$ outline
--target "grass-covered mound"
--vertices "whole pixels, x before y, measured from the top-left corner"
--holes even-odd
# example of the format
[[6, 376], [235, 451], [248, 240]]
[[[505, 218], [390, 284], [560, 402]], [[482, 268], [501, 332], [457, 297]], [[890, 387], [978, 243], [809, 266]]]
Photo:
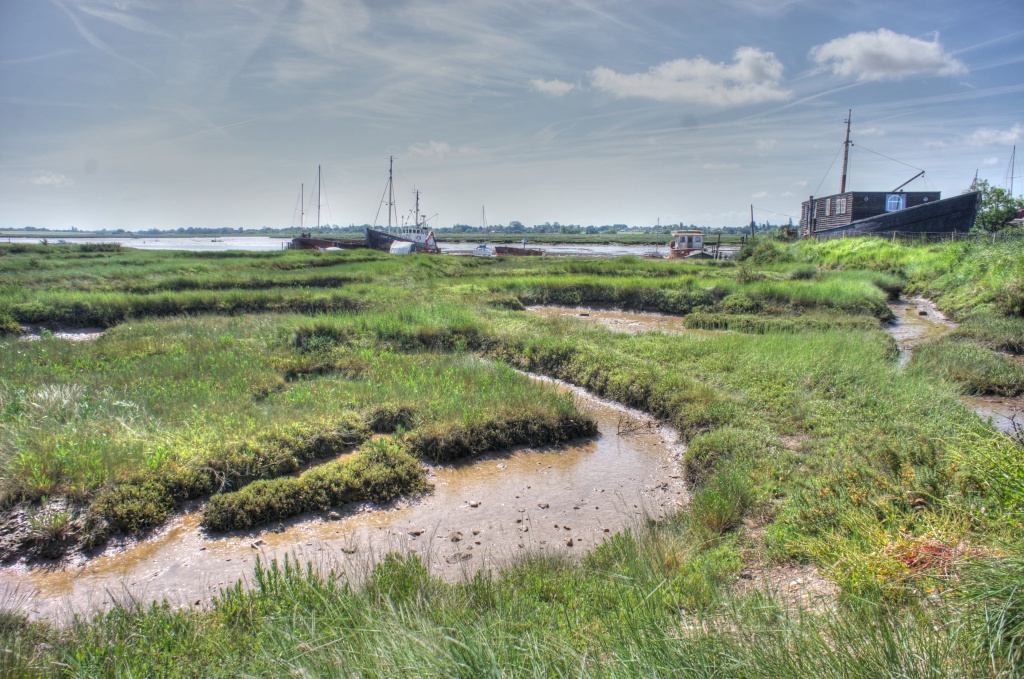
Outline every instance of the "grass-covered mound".
[[313, 510], [325, 510], [351, 502], [362, 501], [382, 503], [401, 495], [412, 494], [425, 488], [424, 472], [416, 460], [406, 452], [401, 444], [389, 439], [376, 439], [367, 442], [352, 456], [317, 466], [299, 476], [254, 482], [237, 491], [213, 496], [202, 510], [202, 526], [210, 530], [221, 531], [249, 528], [288, 518]]

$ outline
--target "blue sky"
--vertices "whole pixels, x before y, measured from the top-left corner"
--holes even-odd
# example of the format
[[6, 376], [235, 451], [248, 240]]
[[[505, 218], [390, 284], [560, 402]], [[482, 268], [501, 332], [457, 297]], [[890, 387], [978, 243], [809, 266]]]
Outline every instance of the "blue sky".
[[960, 193], [977, 173], [1002, 186], [1013, 144], [1024, 145], [1024, 7], [1020, 0], [907, 2], [784, 0], [653, 1], [587, 0], [462, 1], [348, 0], [1, 0], [0, 5], [0, 227], [154, 228], [287, 226], [295, 223], [300, 184], [312, 185], [318, 164], [323, 166], [326, 200], [322, 221], [343, 224], [372, 222], [378, 210], [390, 156], [395, 156], [397, 209], [407, 214], [417, 188], [433, 225], [480, 224], [484, 205], [488, 223], [655, 224], [739, 225], [748, 221], [751, 202], [759, 220], [784, 221], [808, 195], [837, 192], [839, 160], [825, 176], [841, 145], [847, 109], [853, 109], [851, 189], [890, 190], [922, 168], [928, 172], [908, 188]]

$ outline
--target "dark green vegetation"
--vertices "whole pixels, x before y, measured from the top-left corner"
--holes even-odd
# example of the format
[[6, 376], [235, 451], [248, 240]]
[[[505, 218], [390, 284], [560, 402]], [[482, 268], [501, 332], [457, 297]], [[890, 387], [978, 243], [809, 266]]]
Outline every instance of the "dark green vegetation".
[[[522, 675], [650, 676], [684, 673], [730, 676], [995, 676], [1019, 674], [1024, 613], [1020, 595], [1024, 460], [1017, 442], [993, 430], [957, 401], [960, 390], [992, 392], [1008, 383], [998, 365], [969, 377], [953, 350], [929, 346], [903, 370], [880, 323], [891, 315], [885, 303], [901, 291], [928, 295], [964, 325], [943, 344], [979, 352], [1016, 351], [1024, 340], [1016, 291], [1024, 290], [1024, 248], [1014, 243], [905, 246], [853, 238], [842, 242], [761, 245], [739, 265], [690, 262], [393, 258], [373, 253], [194, 254], [28, 250], [0, 258], [0, 311], [23, 323], [25, 308], [68, 309], [67, 298], [101, 318], [120, 308], [124, 319], [93, 344], [2, 342], [0, 457], [6, 503], [61, 496], [98, 502], [121, 491], [121, 517], [147, 516], [146, 488], [175, 497], [174, 475], [218, 481], [205, 516], [210, 525], [245, 526], [360, 496], [379, 500], [422, 484], [413, 455], [443, 459], [542, 435], [553, 441], [589, 429], [570, 399], [509, 369], [508, 365], [561, 378], [670, 422], [689, 444], [684, 470], [694, 489], [690, 512], [660, 523], [639, 525], [576, 563], [526, 557], [506, 571], [455, 585], [433, 579], [416, 559], [392, 558], [377, 566], [366, 583], [341, 583], [329, 575], [284, 565], [258, 570], [255, 589], [230, 588], [206, 611], [127, 607], [62, 628], [5, 617], [0, 660], [12, 673], [90, 674], [447, 676]], [[582, 304], [687, 314], [688, 326], [726, 332], [626, 335], [567, 319], [545, 319], [516, 309], [531, 303]], [[794, 613], [784, 595], [770, 601], [734, 585], [742, 570], [771, 573], [779, 564], [814, 565], [839, 592], [813, 611]], [[225, 305], [241, 290], [268, 291], [297, 305], [320, 294], [349, 300], [344, 309], [309, 315]], [[182, 315], [173, 305], [197, 293], [223, 312]], [[342, 457], [291, 477], [306, 460], [333, 459]], [[140, 303], [156, 295], [169, 300], [166, 308]], [[213, 474], [215, 460], [234, 461]], [[340, 280], [327, 288], [307, 281]], [[370, 430], [386, 436], [366, 443]]]

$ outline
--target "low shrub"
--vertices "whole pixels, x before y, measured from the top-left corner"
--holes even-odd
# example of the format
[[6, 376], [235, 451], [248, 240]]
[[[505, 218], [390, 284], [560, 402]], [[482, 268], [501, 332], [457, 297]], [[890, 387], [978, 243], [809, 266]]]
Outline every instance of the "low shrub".
[[294, 330], [292, 343], [295, 348], [303, 352], [317, 352], [326, 351], [345, 343], [351, 339], [351, 329], [320, 321], [310, 325], [301, 325]]
[[0, 336], [18, 334], [21, 330], [21, 326], [8, 314], [4, 313], [0, 313]]
[[361, 450], [349, 457], [318, 466], [300, 476], [257, 481], [236, 492], [213, 496], [203, 509], [202, 526], [208, 530], [223, 531], [249, 528], [316, 510], [325, 510], [355, 501], [385, 502], [399, 495], [413, 493], [425, 488], [424, 474], [416, 460], [407, 453], [399, 443], [391, 439], [376, 439], [366, 443]]
[[716, 467], [733, 459], [748, 460], [771, 454], [773, 447], [766, 432], [728, 426], [713, 430], [693, 437], [688, 444], [683, 466], [687, 481], [694, 486], [701, 485], [710, 477]]
[[390, 434], [400, 429], [408, 430], [412, 428], [416, 412], [414, 408], [405, 405], [385, 404], [373, 410], [368, 417], [368, 425], [374, 433]]
[[736, 527], [747, 510], [756, 500], [756, 490], [751, 475], [751, 464], [746, 462], [734, 462], [725, 466], [711, 477], [708, 482], [695, 492], [691, 501], [690, 512], [697, 524], [717, 533], [722, 533]]
[[536, 446], [563, 442], [576, 438], [597, 435], [597, 423], [586, 414], [564, 414], [546, 418], [541, 416], [529, 416], [504, 419], [496, 419], [468, 426], [448, 426], [426, 427], [411, 433], [405, 440], [410, 452], [418, 456], [440, 462], [471, 457], [488, 451], [505, 449], [518, 445], [531, 445]]

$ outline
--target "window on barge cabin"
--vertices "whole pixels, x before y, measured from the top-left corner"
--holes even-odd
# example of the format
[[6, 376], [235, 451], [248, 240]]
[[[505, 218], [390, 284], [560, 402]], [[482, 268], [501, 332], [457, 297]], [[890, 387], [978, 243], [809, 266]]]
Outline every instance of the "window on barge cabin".
[[827, 217], [832, 215], [832, 211], [833, 199], [826, 199], [825, 204], [825, 216]]

